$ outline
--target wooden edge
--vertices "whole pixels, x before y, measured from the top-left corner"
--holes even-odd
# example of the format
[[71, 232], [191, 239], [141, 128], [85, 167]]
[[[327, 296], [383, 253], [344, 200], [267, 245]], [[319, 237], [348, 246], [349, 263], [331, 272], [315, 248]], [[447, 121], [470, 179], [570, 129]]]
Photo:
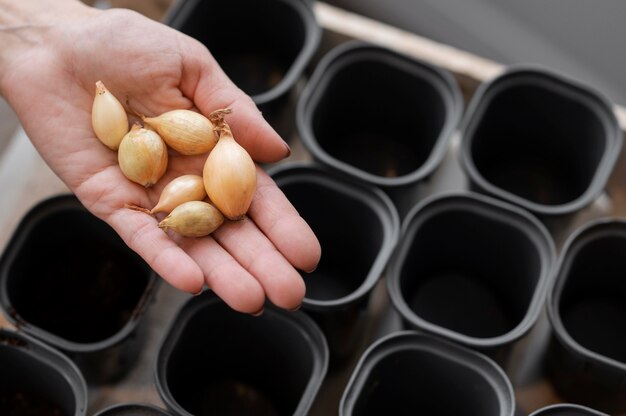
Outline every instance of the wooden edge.
[[[501, 64], [415, 34], [325, 3], [316, 1], [313, 6], [316, 17], [322, 28], [352, 38], [358, 39], [389, 48], [413, 57], [432, 63], [450, 71], [463, 79], [473, 80], [477, 84], [491, 79], [504, 71], [505, 66]], [[622, 131], [626, 131], [626, 108], [615, 105], [614, 111]]]

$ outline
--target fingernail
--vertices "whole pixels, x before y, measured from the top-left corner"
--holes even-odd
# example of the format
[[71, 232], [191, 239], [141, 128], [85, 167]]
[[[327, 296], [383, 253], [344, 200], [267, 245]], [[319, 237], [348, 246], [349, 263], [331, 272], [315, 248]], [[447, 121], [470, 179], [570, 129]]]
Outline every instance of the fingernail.
[[289, 311], [294, 312], [298, 311], [302, 306], [302, 303], [300, 304], [294, 308], [290, 309], [289, 310]]
[[303, 271], [308, 274], [312, 273], [317, 269], [317, 264], [316, 267], [315, 265], [312, 269], [308, 270]]
[[258, 312], [252, 313], [250, 314], [254, 317], [258, 317], [262, 315], [264, 311], [264, 308], [261, 308]]
[[192, 296], [197, 296], [203, 293], [204, 289], [202, 286], [198, 292], [194, 293], [192, 293]]
[[291, 149], [289, 145], [285, 142], [284, 141], [284, 145], [286, 149], [286, 156], [284, 157], [289, 157], [291, 154]]

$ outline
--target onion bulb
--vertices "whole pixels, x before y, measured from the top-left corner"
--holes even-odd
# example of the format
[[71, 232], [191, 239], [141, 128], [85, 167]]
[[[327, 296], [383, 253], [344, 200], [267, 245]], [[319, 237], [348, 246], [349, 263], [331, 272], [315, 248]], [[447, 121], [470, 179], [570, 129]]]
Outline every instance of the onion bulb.
[[160, 222], [158, 226], [164, 230], [171, 229], [182, 236], [191, 237], [200, 237], [208, 235], [217, 229], [224, 222], [224, 217], [220, 211], [212, 205], [203, 201], [189, 201], [183, 203], [172, 210], [170, 214]]
[[211, 201], [228, 219], [235, 220], [242, 219], [248, 210], [256, 189], [256, 167], [252, 159], [245, 149], [236, 142], [227, 124], [223, 122], [223, 126], [219, 127], [220, 135], [218, 143], [208, 156], [203, 169], [203, 178], [205, 189]]
[[203, 178], [198, 175], [189, 174], [180, 176], [174, 179], [165, 186], [161, 193], [158, 203], [150, 210], [150, 214], [161, 212], [169, 212], [178, 206], [185, 202], [192, 201], [201, 201], [206, 197], [206, 193], [203, 182]]
[[118, 160], [120, 168], [126, 177], [132, 181], [147, 187], [153, 186], [162, 176], [166, 172], [168, 160], [167, 147], [161, 138], [156, 132], [143, 128], [139, 125], [135, 124], [130, 131], [125, 135], [120, 144], [118, 152]]
[[143, 122], [155, 129], [169, 146], [184, 155], [195, 155], [205, 153], [213, 149], [217, 142], [218, 138], [215, 132], [213, 123], [206, 117], [196, 112], [189, 110], [180, 109], [166, 112], [156, 117], [142, 117]]
[[105, 145], [113, 150], [117, 150], [123, 138], [129, 130], [129, 121], [125, 109], [117, 99], [105, 86], [101, 81], [96, 81], [96, 92], [92, 107], [92, 127], [98, 139]]

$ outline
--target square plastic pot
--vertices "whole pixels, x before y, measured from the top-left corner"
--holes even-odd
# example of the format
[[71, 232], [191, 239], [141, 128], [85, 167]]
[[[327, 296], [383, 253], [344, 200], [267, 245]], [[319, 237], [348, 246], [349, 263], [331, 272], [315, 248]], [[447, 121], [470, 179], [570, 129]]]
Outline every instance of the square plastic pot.
[[85, 416], [87, 408], [87, 387], [82, 375], [74, 363], [61, 353], [39, 341], [25, 334], [0, 329], [0, 414], [10, 416], [28, 416], [43, 415], [66, 416]]
[[164, 410], [152, 405], [146, 404], [118, 404], [99, 411], [95, 416], [171, 416], [171, 414]]
[[515, 411], [515, 400], [511, 383], [501, 368], [486, 356], [440, 338], [413, 331], [393, 333], [375, 342], [365, 351], [353, 372], [341, 399], [339, 416], [401, 415], [476, 416], [513, 416]]
[[461, 118], [463, 103], [458, 86], [450, 73], [431, 64], [413, 59], [385, 48], [358, 42], [349, 42], [333, 48], [320, 62], [299, 99], [296, 113], [298, 130], [304, 144], [315, 160], [335, 170], [370, 184], [381, 186], [392, 198], [402, 217], [419, 198], [419, 183], [427, 179], [440, 164], [447, 150], [450, 139]]
[[383, 274], [398, 239], [399, 231], [399, 221], [397, 212], [388, 196], [378, 188], [352, 180], [314, 165], [300, 164], [285, 164], [268, 172], [283, 192], [316, 234], [322, 249], [321, 259], [315, 272], [302, 274], [307, 288], [302, 309], [316, 321], [326, 336], [331, 355], [331, 367], [341, 363], [352, 354], [361, 342], [368, 316], [367, 308], [371, 293]]
[[204, 0], [183, 0], [176, 4], [165, 19], [166, 24], [202, 42], [209, 50], [229, 77], [246, 93], [251, 96], [268, 121], [287, 139], [293, 127], [293, 104], [288, 105], [297, 84], [317, 49], [321, 38], [321, 29], [317, 22], [310, 3], [302, 0], [230, 0], [226, 1]]
[[502, 365], [506, 365], [512, 348], [534, 325], [544, 304], [548, 286], [553, 276], [556, 255], [553, 241], [543, 225], [533, 216], [520, 208], [482, 195], [469, 193], [453, 193], [438, 195], [424, 200], [413, 209], [404, 222], [398, 248], [392, 261], [387, 282], [392, 303], [403, 319], [405, 327], [429, 332], [488, 354]]
[[512, 67], [495, 79], [480, 86], [472, 98], [461, 127], [462, 138], [459, 156], [473, 189], [495, 196], [525, 208], [541, 216], [550, 216], [571, 214], [590, 204], [603, 190], [621, 149], [622, 134], [612, 106], [602, 95], [588, 87], [564, 76], [539, 67]]
[[144, 341], [142, 319], [147, 306], [152, 297], [157, 281], [156, 275], [140, 257], [130, 250], [117, 234], [105, 223], [88, 212], [73, 195], [62, 195], [42, 201], [30, 210], [20, 222], [7, 246], [0, 262], [0, 305], [11, 321], [23, 331], [66, 353], [78, 366], [89, 383], [100, 383], [118, 379], [131, 367]]
[[548, 362], [549, 373], [559, 394], [570, 401], [589, 406], [608, 413], [620, 413], [626, 411], [626, 301], [626, 221], [615, 219], [597, 220], [582, 227], [568, 240], [563, 250], [556, 281], [548, 299], [548, 314], [553, 330], [553, 335]]
[[546, 407], [533, 412], [530, 416], [609, 416], [605, 414], [586, 407], [573, 404], [559, 404]]
[[275, 308], [268, 304], [260, 318], [233, 311], [212, 293], [207, 291], [187, 302], [176, 316], [158, 352], [156, 374], [157, 388], [166, 405], [174, 414], [186, 416], [230, 415], [265, 416], [292, 415], [306, 415], [326, 374], [328, 362], [328, 349], [322, 333], [312, 320], [302, 312], [289, 312]]

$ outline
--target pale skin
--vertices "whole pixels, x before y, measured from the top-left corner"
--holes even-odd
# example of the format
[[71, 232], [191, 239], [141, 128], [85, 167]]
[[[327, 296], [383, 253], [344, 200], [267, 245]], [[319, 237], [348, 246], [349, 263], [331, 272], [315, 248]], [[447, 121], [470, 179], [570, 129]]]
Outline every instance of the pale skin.
[[226, 223], [209, 237], [186, 238], [158, 229], [158, 217], [124, 208], [127, 203], [150, 208], [156, 204], [161, 190], [172, 178], [185, 174], [201, 174], [206, 155], [190, 157], [171, 152], [167, 173], [155, 186], [148, 189], [127, 180], [118, 167], [116, 154], [97, 140], [91, 126], [91, 111], [96, 81], [102, 80], [109, 90], [124, 101], [127, 97], [135, 110], [147, 115], [156, 115], [175, 108], [193, 109], [208, 114], [218, 108], [232, 108], [227, 118], [236, 139], [257, 162], [274, 162], [289, 155], [289, 147], [266, 122], [250, 98], [232, 83], [202, 44], [161, 24], [127, 10], [96, 10], [73, 0], [0, 0], [0, 92], [16, 112], [29, 138], [47, 163], [89, 210], [104, 221], [168, 283], [179, 290], [195, 294], [208, 287], [235, 310], [256, 315], [261, 314], [266, 299], [278, 307], [293, 310], [300, 306], [305, 294], [305, 285], [298, 270], [309, 272], [315, 269], [322, 252], [315, 235], [268, 175], [258, 168], [258, 187], [247, 217], [242, 221]]

